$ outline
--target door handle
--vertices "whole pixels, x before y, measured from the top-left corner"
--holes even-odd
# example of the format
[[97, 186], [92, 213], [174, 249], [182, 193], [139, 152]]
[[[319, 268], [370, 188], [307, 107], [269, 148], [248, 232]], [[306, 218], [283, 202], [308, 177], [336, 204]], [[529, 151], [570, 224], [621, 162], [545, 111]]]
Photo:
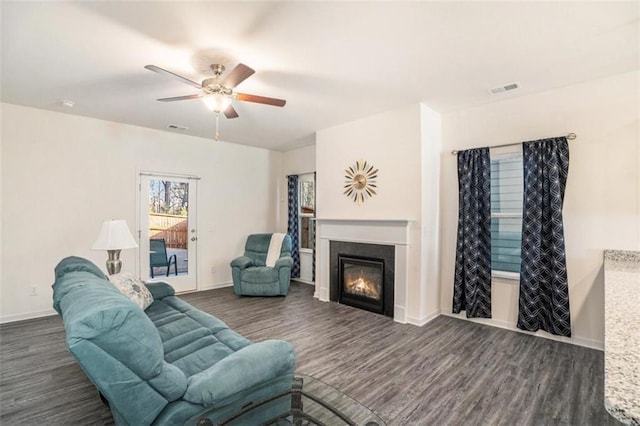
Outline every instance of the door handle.
[[197, 236], [196, 238], [195, 236], [190, 239], [192, 241], [196, 241], [197, 240]]

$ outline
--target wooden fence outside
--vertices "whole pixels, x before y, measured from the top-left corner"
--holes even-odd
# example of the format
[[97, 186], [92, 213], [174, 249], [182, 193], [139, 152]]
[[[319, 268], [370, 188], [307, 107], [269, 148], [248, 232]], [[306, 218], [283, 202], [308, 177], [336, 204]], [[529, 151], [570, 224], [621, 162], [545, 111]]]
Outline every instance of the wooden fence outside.
[[166, 247], [173, 248], [187, 249], [188, 227], [187, 216], [182, 216], [157, 213], [149, 213], [149, 222], [150, 238], [155, 239], [165, 238]]

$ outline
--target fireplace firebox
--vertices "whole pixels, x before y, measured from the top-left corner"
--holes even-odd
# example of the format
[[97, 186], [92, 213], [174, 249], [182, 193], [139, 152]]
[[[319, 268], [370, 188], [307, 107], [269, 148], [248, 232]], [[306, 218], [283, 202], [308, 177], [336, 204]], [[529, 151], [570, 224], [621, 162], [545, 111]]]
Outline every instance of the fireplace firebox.
[[395, 250], [394, 246], [354, 242], [336, 241], [330, 241], [330, 300], [392, 317], [394, 316], [394, 284]]
[[339, 288], [340, 286], [339, 302], [378, 313], [383, 313], [384, 303], [384, 260], [380, 259], [346, 256], [339, 255]]

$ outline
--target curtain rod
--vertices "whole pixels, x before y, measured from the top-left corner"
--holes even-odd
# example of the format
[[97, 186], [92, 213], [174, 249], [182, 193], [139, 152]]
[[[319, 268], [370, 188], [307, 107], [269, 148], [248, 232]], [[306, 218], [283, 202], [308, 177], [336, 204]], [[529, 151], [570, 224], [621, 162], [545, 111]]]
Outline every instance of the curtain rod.
[[298, 176], [303, 175], [316, 173], [316, 171], [311, 171], [313, 172], [296, 173], [294, 173], [284, 176], [287, 178], [291, 176]]
[[[523, 142], [520, 142], [516, 143], [503, 144], [499, 145], [491, 146], [488, 148], [498, 148], [502, 147], [513, 146], [521, 144]], [[576, 134], [572, 132], [565, 136], [569, 140], [574, 140], [578, 137], [577, 136]], [[460, 150], [452, 150], [450, 155], [456, 155], [459, 151]]]
[[139, 172], [139, 176], [159, 177], [163, 177], [178, 178], [190, 180], [201, 180], [201, 177], [193, 175], [186, 175], [174, 173], [148, 172], [141, 172], [143, 171]]

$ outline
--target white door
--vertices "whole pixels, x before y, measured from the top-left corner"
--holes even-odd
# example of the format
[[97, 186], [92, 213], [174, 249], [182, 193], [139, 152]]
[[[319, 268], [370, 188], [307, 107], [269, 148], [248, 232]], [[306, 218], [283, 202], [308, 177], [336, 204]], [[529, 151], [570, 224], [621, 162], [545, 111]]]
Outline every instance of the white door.
[[196, 218], [197, 178], [185, 176], [166, 175], [150, 173], [140, 173], [139, 182], [139, 222], [138, 229], [140, 261], [140, 276], [142, 280], [159, 281], [166, 281], [172, 285], [177, 292], [195, 291], [197, 286], [196, 272], [197, 268], [196, 260], [197, 240]]

